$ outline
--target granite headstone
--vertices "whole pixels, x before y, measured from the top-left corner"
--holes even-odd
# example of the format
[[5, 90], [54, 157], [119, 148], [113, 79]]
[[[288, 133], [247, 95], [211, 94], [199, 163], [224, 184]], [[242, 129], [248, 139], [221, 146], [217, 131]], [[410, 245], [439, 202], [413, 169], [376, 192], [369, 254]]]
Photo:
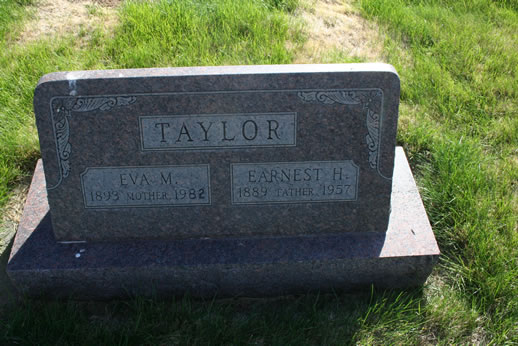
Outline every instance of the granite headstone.
[[399, 288], [423, 284], [440, 253], [402, 148], [394, 148], [399, 100], [399, 79], [392, 66], [381, 64], [354, 64], [350, 65], [324, 65], [246, 66], [68, 72], [45, 75], [35, 90], [34, 105], [43, 161], [38, 162], [6, 270], [17, 288], [26, 296], [89, 299], [119, 298], [130, 295], [165, 296], [188, 293], [194, 296], [260, 296], [334, 289], [354, 289], [374, 285], [387, 288]]
[[73, 72], [53, 73], [43, 77], [36, 88], [34, 104], [47, 185], [50, 210], [55, 237], [61, 241], [100, 240], [138, 238], [180, 238], [267, 235], [282, 235], [353, 232], [386, 232], [390, 210], [391, 187], [399, 97], [399, 78], [390, 65], [322, 65], [252, 66]]

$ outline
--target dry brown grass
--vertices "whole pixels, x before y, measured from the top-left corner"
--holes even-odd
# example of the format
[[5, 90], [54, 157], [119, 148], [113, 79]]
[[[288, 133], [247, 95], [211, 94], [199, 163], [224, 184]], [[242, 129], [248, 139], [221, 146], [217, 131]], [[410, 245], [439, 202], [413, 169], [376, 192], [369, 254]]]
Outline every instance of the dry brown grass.
[[[352, 7], [349, 0], [305, 0], [298, 15], [304, 22], [308, 39], [296, 57], [294, 63], [318, 63], [335, 62], [329, 53], [337, 53], [371, 62], [383, 61], [382, 49], [383, 45], [383, 40], [376, 25], [367, 21], [360, 16], [357, 10]], [[20, 43], [33, 41], [40, 38], [69, 35], [86, 36], [101, 24], [105, 30], [112, 28], [117, 24], [116, 8], [122, 0], [41, 0], [36, 3], [34, 18], [27, 23], [19, 38]]]
[[356, 57], [369, 62], [383, 62], [383, 40], [376, 25], [367, 21], [360, 16], [357, 10], [352, 7], [349, 0], [306, 0], [300, 14], [305, 23], [308, 39], [303, 48], [296, 58], [295, 63], [319, 63], [328, 62], [329, 52], [338, 52], [350, 57]]
[[119, 4], [121, 0], [41, 0], [36, 3], [35, 15], [33, 19], [27, 22], [19, 38], [20, 43], [24, 43], [47, 37], [70, 35], [81, 36], [93, 30], [100, 25], [107, 29], [113, 28], [117, 22], [116, 8]]
[[15, 187], [13, 191], [11, 192], [10, 197], [6, 205], [2, 209], [2, 217], [0, 221], [0, 254], [2, 254], [10, 241], [16, 230], [16, 228], [19, 223], [23, 210], [29, 186], [30, 180], [26, 179]]
[[25, 201], [29, 186], [28, 181], [26, 181], [15, 187], [11, 194], [11, 197], [7, 203], [4, 210], [3, 220], [12, 222], [17, 223], [19, 222]]
[[2, 215], [0, 221], [0, 311], [10, 303], [15, 303], [17, 300], [17, 296], [13, 287], [7, 276], [6, 271], [7, 260], [9, 256], [10, 245], [13, 239], [21, 217], [27, 194], [29, 187], [30, 179], [27, 177], [14, 188], [6, 205], [1, 209]]

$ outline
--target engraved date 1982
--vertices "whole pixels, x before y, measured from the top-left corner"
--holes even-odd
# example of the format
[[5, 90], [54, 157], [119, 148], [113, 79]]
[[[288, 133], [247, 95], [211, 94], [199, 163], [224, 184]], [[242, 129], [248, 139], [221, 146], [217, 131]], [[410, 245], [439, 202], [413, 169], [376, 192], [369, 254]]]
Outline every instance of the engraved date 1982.
[[116, 190], [106, 191], [90, 191], [89, 196], [91, 202], [97, 202], [118, 201], [123, 196], [132, 201], [147, 200], [151, 201], [154, 200], [167, 200], [172, 201], [174, 200], [179, 201], [188, 199], [191, 200], [205, 200], [207, 192], [205, 188], [193, 189], [195, 188], [187, 189], [179, 188], [171, 192], [157, 191], [125, 192], [125, 194]]
[[166, 206], [210, 204], [209, 169], [207, 165], [191, 166], [125, 167], [111, 167], [89, 168], [81, 175], [84, 201], [87, 208], [158, 206], [162, 205]]

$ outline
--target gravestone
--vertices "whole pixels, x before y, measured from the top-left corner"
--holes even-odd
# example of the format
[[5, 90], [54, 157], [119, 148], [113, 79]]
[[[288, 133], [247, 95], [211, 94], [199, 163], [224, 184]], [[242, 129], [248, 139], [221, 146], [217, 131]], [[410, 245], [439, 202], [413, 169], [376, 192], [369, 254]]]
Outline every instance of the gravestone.
[[386, 232], [390, 209], [390, 200], [400, 79], [391, 71], [349, 71], [343, 66], [328, 71], [293, 67], [249, 67], [206, 69], [150, 70], [146, 78], [124, 71], [122, 78], [106, 72], [78, 72], [51, 74], [43, 78], [36, 89], [34, 101], [54, 233], [57, 240], [64, 241], [140, 238], [180, 238], [255, 235], [280, 235], [348, 232]]
[[392, 66], [380, 64], [209, 67], [71, 72], [54, 73], [42, 77], [35, 91], [34, 104], [43, 162], [38, 164], [7, 270], [17, 286], [28, 295], [76, 295], [80, 297], [104, 298], [132, 294], [257, 295], [278, 294], [315, 289], [350, 288], [373, 284], [388, 287], [403, 287], [424, 282], [439, 252], [402, 149], [395, 150], [400, 81]]

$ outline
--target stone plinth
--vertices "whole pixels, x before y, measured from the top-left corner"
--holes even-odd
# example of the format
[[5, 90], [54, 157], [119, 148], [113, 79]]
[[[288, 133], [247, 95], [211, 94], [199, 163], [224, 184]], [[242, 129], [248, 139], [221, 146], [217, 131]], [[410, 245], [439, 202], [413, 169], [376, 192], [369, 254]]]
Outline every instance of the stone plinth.
[[334, 289], [345, 290], [366, 287], [373, 284], [379, 287], [398, 288], [420, 285], [426, 280], [439, 256], [439, 250], [402, 148], [396, 149], [391, 201], [392, 210], [386, 232], [367, 232], [361, 230], [339, 234], [318, 234], [299, 236], [247, 236], [227, 238], [209, 238], [166, 240], [143, 240], [110, 242], [59, 243], [53, 236], [42, 164], [38, 162], [24, 211], [14, 243], [8, 265], [8, 274], [18, 289], [28, 297], [70, 297], [78, 299], [105, 299], [137, 295], [162, 296], [188, 294], [201, 297], [226, 296], [261, 296]]

